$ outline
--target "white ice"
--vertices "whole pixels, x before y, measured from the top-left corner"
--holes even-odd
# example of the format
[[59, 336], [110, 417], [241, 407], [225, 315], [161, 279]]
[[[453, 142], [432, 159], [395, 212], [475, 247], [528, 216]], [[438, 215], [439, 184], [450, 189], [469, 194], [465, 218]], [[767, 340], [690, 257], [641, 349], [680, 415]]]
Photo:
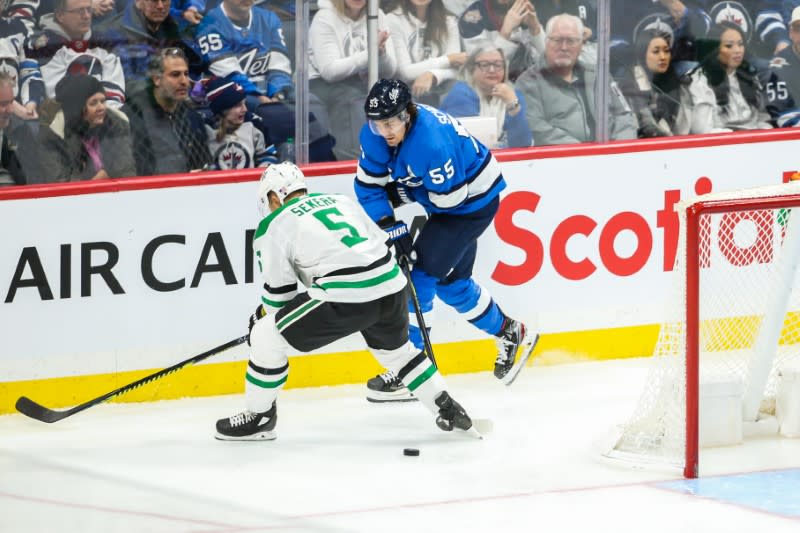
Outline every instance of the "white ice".
[[[18, 415], [0, 416], [0, 532], [56, 532], [312, 532], [574, 532], [795, 532], [800, 530], [800, 518], [780, 516], [742, 506], [679, 494], [653, 486], [655, 481], [681, 478], [678, 472], [637, 470], [604, 463], [593, 452], [592, 443], [631, 412], [644, 381], [647, 359], [528, 367], [512, 387], [501, 386], [489, 373], [446, 376], [452, 394], [475, 418], [491, 418], [495, 429], [482, 440], [439, 431], [429, 413], [416, 403], [375, 405], [365, 401], [363, 385], [287, 390], [279, 398], [278, 440], [257, 442], [223, 442], [213, 439], [214, 420], [235, 413], [243, 407], [242, 395], [137, 404], [103, 404], [50, 426]], [[702, 451], [701, 476], [800, 466], [800, 439], [761, 439], [739, 446]], [[421, 449], [420, 457], [405, 457], [401, 451], [408, 446]]]

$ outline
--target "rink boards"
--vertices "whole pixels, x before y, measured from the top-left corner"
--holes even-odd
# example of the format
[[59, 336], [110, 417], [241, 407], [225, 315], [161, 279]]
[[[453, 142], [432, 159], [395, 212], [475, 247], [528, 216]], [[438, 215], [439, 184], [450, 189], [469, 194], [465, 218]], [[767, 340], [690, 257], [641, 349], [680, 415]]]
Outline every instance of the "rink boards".
[[[17, 397], [23, 393], [54, 407], [83, 401], [242, 335], [260, 296], [258, 274], [249, 244], [257, 221], [254, 184], [259, 172], [242, 171], [164, 178], [139, 178], [0, 191], [0, 270], [2, 347], [0, 354], [0, 413], [10, 412]], [[482, 237], [474, 275], [508, 314], [537, 325], [544, 334], [533, 359], [541, 363], [640, 356], [651, 352], [669, 288], [677, 237], [676, 201], [698, 193], [780, 183], [795, 171], [800, 131], [768, 133], [508, 151], [498, 156], [508, 184], [494, 226]], [[380, 370], [355, 335], [314, 354], [292, 354], [288, 387], [319, 386], [361, 381]], [[241, 392], [246, 345], [124, 397], [129, 401]], [[488, 370], [494, 361], [494, 343], [439, 303], [432, 324], [438, 359], [445, 373]], [[311, 190], [352, 194], [353, 162], [307, 167]], [[414, 228], [422, 222], [420, 209], [410, 205], [399, 212]]]

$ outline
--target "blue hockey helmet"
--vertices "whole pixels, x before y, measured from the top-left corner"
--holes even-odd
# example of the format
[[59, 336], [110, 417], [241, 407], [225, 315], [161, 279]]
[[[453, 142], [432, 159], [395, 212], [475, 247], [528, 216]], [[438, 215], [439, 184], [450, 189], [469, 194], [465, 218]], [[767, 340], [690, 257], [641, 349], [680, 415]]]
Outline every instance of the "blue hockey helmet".
[[395, 79], [379, 79], [372, 87], [365, 102], [364, 108], [367, 119], [372, 120], [383, 120], [396, 116], [405, 111], [408, 105], [412, 100], [410, 89], [403, 81]]

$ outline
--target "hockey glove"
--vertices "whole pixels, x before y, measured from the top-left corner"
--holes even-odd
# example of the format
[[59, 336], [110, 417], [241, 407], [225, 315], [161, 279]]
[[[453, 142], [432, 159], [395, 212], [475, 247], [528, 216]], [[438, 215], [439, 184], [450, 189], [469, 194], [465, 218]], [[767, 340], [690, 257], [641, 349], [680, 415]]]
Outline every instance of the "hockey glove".
[[391, 182], [384, 187], [393, 209], [409, 203], [413, 203], [414, 200], [410, 192], [406, 187], [395, 182]]
[[417, 256], [416, 252], [413, 248], [413, 242], [407, 226], [403, 221], [398, 222], [390, 219], [386, 219], [380, 226], [389, 234], [389, 241], [394, 246], [398, 263], [404, 262], [409, 267], [416, 262]]
[[263, 307], [263, 304], [260, 304], [256, 309], [254, 313], [250, 316], [249, 320], [247, 342], [248, 346], [250, 346], [250, 336], [253, 328], [257, 321], [264, 317], [266, 313]]

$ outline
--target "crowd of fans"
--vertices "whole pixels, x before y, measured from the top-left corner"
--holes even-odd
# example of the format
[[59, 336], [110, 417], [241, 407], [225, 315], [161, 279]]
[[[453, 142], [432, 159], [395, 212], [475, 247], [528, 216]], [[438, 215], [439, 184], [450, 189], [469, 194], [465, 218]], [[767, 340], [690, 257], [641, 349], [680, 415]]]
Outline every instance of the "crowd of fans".
[[[588, 142], [596, 139], [595, 91], [607, 90], [610, 139], [626, 139], [794, 126], [800, 124], [800, 0], [611, 0], [610, 84], [596, 88], [597, 0], [382, 0], [378, 20], [379, 76], [399, 78], [407, 82], [418, 102], [436, 106], [457, 117], [491, 117], [497, 125], [492, 148]], [[0, 184], [9, 185], [263, 166], [287, 157], [295, 130], [295, 0], [156, 0], [7, 0], [0, 14]], [[368, 72], [366, 0], [316, 0], [308, 30], [310, 161], [327, 161], [357, 158]]]

